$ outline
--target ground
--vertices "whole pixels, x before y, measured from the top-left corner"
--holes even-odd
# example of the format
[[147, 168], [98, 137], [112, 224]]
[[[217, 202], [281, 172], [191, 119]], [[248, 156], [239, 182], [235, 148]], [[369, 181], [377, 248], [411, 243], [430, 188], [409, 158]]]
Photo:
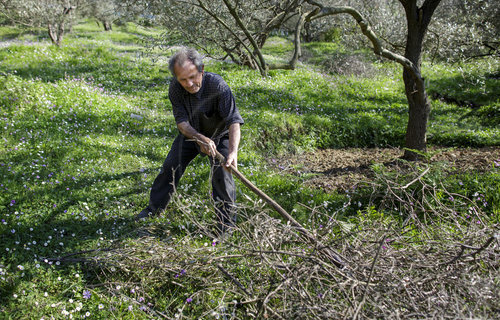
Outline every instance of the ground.
[[[375, 163], [392, 164], [403, 154], [403, 150], [395, 148], [378, 149], [367, 149], [352, 148], [348, 149], [335, 149], [317, 150], [313, 152], [284, 157], [275, 162], [276, 167], [285, 172], [308, 177], [305, 184], [330, 191], [337, 190], [348, 190], [361, 182], [369, 180], [371, 173], [370, 166]], [[464, 148], [431, 148], [427, 151], [431, 156], [430, 161], [444, 163], [449, 170], [461, 172], [474, 170], [480, 172], [484, 172], [500, 165], [500, 147], [487, 147], [478, 149]]]

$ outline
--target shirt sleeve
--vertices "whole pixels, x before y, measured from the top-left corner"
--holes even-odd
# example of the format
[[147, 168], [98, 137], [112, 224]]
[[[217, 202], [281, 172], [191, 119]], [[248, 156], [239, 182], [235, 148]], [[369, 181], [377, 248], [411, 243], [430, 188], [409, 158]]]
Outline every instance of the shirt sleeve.
[[235, 100], [230, 88], [226, 83], [222, 81], [219, 85], [219, 90], [220, 94], [219, 99], [219, 112], [221, 116], [224, 120], [227, 127], [234, 123], [238, 123], [243, 124], [244, 122], [243, 118], [242, 118], [236, 105]]
[[172, 105], [172, 109], [175, 120], [177, 124], [184, 122], [189, 122], [189, 116], [182, 100], [182, 93], [179, 87], [180, 85], [174, 79], [169, 86], [169, 92], [168, 96], [170, 101]]

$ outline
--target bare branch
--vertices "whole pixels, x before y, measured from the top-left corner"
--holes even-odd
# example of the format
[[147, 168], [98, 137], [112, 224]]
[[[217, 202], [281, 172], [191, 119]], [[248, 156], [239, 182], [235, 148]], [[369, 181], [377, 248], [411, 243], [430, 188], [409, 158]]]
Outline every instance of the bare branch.
[[260, 70], [262, 75], [266, 75], [267, 73], [265, 60], [259, 47], [255, 41], [254, 37], [252, 36], [246, 27], [243, 23], [239, 15], [229, 1], [230, 0], [223, 0], [228, 10], [235, 20], [237, 24], [241, 29], [245, 35], [247, 39], [252, 45], [253, 48], [257, 55], [258, 59], [259, 63], [260, 62], [259, 66], [259, 70]]
[[374, 53], [378, 55], [401, 64], [406, 70], [410, 72], [415, 79], [421, 79], [420, 70], [410, 60], [403, 56], [393, 52], [385, 48], [380, 40], [374, 32], [367, 21], [357, 9], [347, 6], [329, 7], [325, 7], [321, 4], [313, 0], [305, 0], [309, 3], [316, 6], [320, 9], [317, 14], [310, 17], [309, 20], [314, 20], [333, 15], [342, 14], [348, 14], [352, 16], [360, 27], [363, 34], [369, 39], [373, 46]]

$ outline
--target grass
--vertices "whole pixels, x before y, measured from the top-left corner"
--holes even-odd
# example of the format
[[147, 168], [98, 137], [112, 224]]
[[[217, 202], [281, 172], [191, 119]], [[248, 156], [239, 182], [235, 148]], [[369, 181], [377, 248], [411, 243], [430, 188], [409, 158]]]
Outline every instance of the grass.
[[[142, 296], [133, 292], [135, 287], [107, 288], [101, 274], [84, 264], [61, 264], [52, 258], [79, 251], [111, 247], [116, 243], [133, 246], [141, 236], [137, 229], [159, 225], [154, 233], [160, 242], [166, 239], [189, 241], [189, 249], [201, 248], [212, 240], [204, 236], [192, 238], [185, 237], [196, 231], [196, 225], [187, 223], [182, 208], [185, 204], [202, 221], [208, 223], [213, 217], [212, 206], [204, 201], [209, 198], [209, 165], [205, 158], [197, 158], [188, 169], [179, 187], [180, 202], [169, 206], [171, 214], [144, 224], [133, 222], [133, 216], [146, 206], [150, 186], [177, 132], [167, 97], [169, 78], [165, 57], [159, 59], [161, 52], [153, 51], [152, 61], [143, 40], [160, 32], [128, 24], [104, 33], [94, 22], [77, 24], [60, 47], [51, 46], [41, 33], [27, 33], [16, 28], [0, 27], [0, 38], [4, 40], [32, 40], [33, 44], [16, 43], [0, 48], [0, 131], [3, 139], [0, 148], [0, 208], [1, 212], [0, 239], [0, 314], [7, 319], [55, 316], [65, 318], [67, 313], [77, 317], [140, 319], [148, 317], [133, 301], [145, 299], [172, 317], [181, 306], [196, 316], [204, 312], [193, 305], [186, 307], [186, 298], [196, 290], [196, 282], [184, 288], [167, 285], [155, 287]], [[351, 216], [370, 203], [366, 194], [330, 194], [304, 187], [302, 177], [284, 176], [274, 171], [273, 159], [285, 153], [323, 148], [403, 146], [407, 116], [406, 102], [399, 69], [391, 64], [374, 63], [366, 76], [332, 73], [316, 65], [325, 53], [340, 49], [334, 45], [317, 43], [305, 46], [313, 58], [294, 71], [272, 71], [269, 78], [261, 78], [257, 72], [226, 63], [210, 62], [205, 69], [221, 74], [232, 88], [245, 121], [239, 159], [240, 171], [310, 228], [314, 228], [327, 221], [311, 219], [309, 208], [320, 207], [331, 213], [348, 204], [340, 216]], [[429, 93], [442, 92], [459, 100], [473, 101], [482, 106], [476, 111], [434, 99], [429, 130], [429, 143], [449, 146], [499, 146], [500, 130], [487, 112], [498, 112], [498, 79], [491, 76], [499, 71], [498, 61], [485, 60], [456, 66], [424, 64], [424, 73], [429, 75]], [[500, 201], [498, 165], [492, 164], [492, 172], [481, 176], [471, 173], [444, 179], [454, 192], [475, 198], [489, 216], [491, 224], [498, 223]], [[290, 45], [276, 37], [265, 50], [266, 55], [280, 57]], [[214, 290], [205, 302], [215, 309], [224, 292]], [[128, 275], [111, 273], [117, 283], [123, 283]], [[244, 204], [246, 190], [239, 184], [239, 197]], [[141, 120], [133, 119], [132, 114], [143, 116]]]

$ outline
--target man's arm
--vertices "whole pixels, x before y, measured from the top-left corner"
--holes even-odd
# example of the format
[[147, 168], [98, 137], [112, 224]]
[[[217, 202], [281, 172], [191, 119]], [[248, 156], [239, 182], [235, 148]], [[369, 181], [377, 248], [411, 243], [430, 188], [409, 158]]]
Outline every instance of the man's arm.
[[[176, 124], [179, 130], [186, 138], [195, 140], [198, 144], [200, 148], [201, 152], [214, 157], [216, 153], [216, 146], [214, 142], [209, 138], [203, 135], [197, 131], [186, 121]], [[239, 142], [239, 137], [238, 140]]]
[[237, 156], [240, 139], [241, 135], [240, 130], [240, 123], [234, 123], [229, 126], [229, 152], [226, 161], [226, 167], [231, 167], [229, 166], [234, 165], [236, 169], [237, 167]]

